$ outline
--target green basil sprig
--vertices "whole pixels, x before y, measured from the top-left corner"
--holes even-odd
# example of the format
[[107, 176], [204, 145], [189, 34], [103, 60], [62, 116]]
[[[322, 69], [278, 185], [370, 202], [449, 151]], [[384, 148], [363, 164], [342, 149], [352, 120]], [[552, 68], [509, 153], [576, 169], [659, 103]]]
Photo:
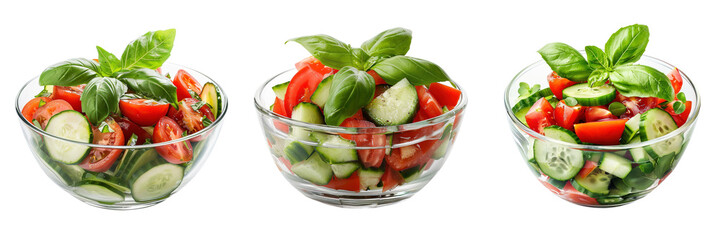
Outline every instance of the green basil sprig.
[[354, 59], [352, 49], [349, 44], [344, 43], [341, 41], [330, 36], [320, 34], [322, 35], [316, 35], [300, 37], [291, 39], [286, 42], [293, 41], [300, 44], [317, 59], [324, 65], [336, 69], [340, 69], [345, 66], [354, 66]]
[[392, 85], [404, 79], [408, 79], [411, 84], [416, 85], [427, 85], [434, 82], [450, 81], [450, 77], [446, 74], [444, 70], [437, 65], [429, 61], [421, 59], [404, 56], [395, 56], [384, 60], [374, 65], [371, 69], [375, 71], [388, 83]]
[[118, 104], [122, 96], [126, 93], [128, 89], [145, 98], [176, 104], [177, 100], [176, 88], [169, 79], [159, 74], [154, 70], [161, 66], [168, 58], [172, 49], [175, 36], [175, 29], [170, 29], [147, 33], [128, 44], [120, 59], [101, 47], [97, 46], [98, 58], [98, 63], [89, 59], [79, 58], [67, 60], [53, 65], [45, 69], [41, 75], [39, 81], [40, 85], [72, 86], [87, 84], [81, 96], [81, 106], [92, 124], [98, 125], [109, 115], [118, 111]]
[[329, 97], [324, 107], [325, 122], [329, 125], [339, 126], [344, 120], [358, 112], [362, 107], [367, 105], [373, 98], [375, 87], [375, 80], [370, 74], [350, 66], [347, 66], [340, 69], [334, 76], [331, 85]]
[[370, 39], [364, 42], [360, 47], [364, 50], [371, 56], [386, 57], [390, 57], [398, 55], [405, 55], [409, 51], [412, 38], [412, 31], [404, 28], [394, 28], [382, 32]]
[[581, 82], [587, 81], [590, 86], [599, 86], [609, 80], [622, 95], [632, 97], [656, 97], [671, 101], [673, 97], [673, 89], [668, 77], [657, 70], [647, 66], [632, 64], [641, 58], [649, 41], [649, 31], [647, 26], [637, 24], [621, 28], [610, 37], [605, 45], [605, 51], [595, 46], [589, 46], [585, 47], [588, 62], [578, 51], [563, 43], [552, 43], [546, 45], [538, 51], [549, 66], [560, 76], [574, 81]]

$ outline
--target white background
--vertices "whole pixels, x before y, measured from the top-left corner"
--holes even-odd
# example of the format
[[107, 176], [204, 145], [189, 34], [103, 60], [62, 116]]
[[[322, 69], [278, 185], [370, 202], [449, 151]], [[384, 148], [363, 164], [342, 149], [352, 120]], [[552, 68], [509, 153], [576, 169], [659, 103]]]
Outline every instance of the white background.
[[[0, 175], [0, 239], [48, 237], [63, 239], [151, 239], [246, 238], [353, 239], [509, 238], [514, 237], [555, 239], [718, 238], [720, 187], [719, 183], [718, 118], [719, 61], [721, 36], [718, 26], [721, 21], [718, 5], [705, 5], [680, 1], [566, 1], [496, 1], [492, 3], [443, 1], [256, 1], [230, 4], [206, 0], [185, 2], [128, 1], [46, 2], [14, 1], [0, 3], [0, 77], [6, 93], [2, 97], [2, 152]], [[382, 30], [399, 26], [413, 30], [413, 43], [409, 55], [434, 61], [469, 92], [470, 99], [460, 135], [446, 165], [423, 190], [409, 200], [377, 209], [340, 209], [309, 200], [289, 185], [272, 162], [261, 132], [251, 98], [262, 82], [308, 55], [300, 45], [283, 41], [298, 36], [325, 33], [356, 46]], [[127, 43], [148, 31], [176, 27], [177, 35], [170, 62], [189, 66], [214, 78], [229, 94], [230, 107], [221, 135], [209, 160], [189, 184], [165, 202], [150, 208], [132, 211], [111, 211], [91, 207], [70, 196], [49, 180], [32, 157], [21, 132], [13, 103], [20, 86], [53, 63], [74, 57], [95, 58], [97, 44], [119, 56]], [[534, 179], [514, 145], [503, 108], [502, 96], [504, 87], [520, 69], [541, 58], [535, 51], [548, 42], [561, 41], [578, 48], [591, 44], [601, 46], [617, 28], [635, 23], [649, 24], [652, 35], [645, 54], [663, 59], [685, 71], [699, 88], [704, 102], [692, 141], [673, 175], [649, 196], [629, 205], [608, 209], [583, 208], [558, 199]]]

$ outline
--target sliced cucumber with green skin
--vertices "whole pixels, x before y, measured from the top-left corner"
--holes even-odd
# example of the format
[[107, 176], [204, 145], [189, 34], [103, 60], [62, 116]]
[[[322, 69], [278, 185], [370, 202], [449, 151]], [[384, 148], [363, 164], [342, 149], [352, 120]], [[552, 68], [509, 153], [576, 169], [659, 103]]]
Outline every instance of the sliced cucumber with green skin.
[[[322, 113], [320, 109], [315, 104], [306, 102], [301, 102], [293, 108], [292, 114], [291, 118], [298, 121], [315, 124], [324, 124], [324, 118]], [[295, 139], [308, 141], [310, 140], [309, 136], [310, 132], [308, 129], [301, 127], [291, 127], [291, 136], [295, 138]]]
[[627, 144], [636, 137], [639, 129], [641, 114], [637, 114], [628, 120], [625, 124], [625, 128], [622, 134], [620, 141], [621, 144]]
[[560, 190], [564, 188], [567, 182], [568, 181], [562, 181], [551, 178], [550, 177], [547, 181], [547, 182], [555, 187]]
[[425, 166], [425, 164], [423, 164], [400, 171], [399, 170], [400, 175], [404, 178], [405, 183], [413, 181], [419, 178], [421, 175]]
[[597, 168], [584, 178], [577, 176], [571, 181], [572, 186], [578, 191], [587, 195], [590, 197], [596, 198], [605, 196], [609, 194], [609, 186], [611, 182], [612, 176], [607, 173], [599, 168]]
[[322, 109], [323, 109], [330, 95], [330, 90], [332, 82], [333, 76], [335, 75], [330, 75], [324, 79], [319, 83], [317, 88], [316, 90], [312, 95], [310, 99], [315, 104]]
[[309, 158], [292, 166], [290, 170], [299, 177], [317, 185], [325, 185], [329, 183], [333, 175], [333, 172], [330, 164], [326, 163], [317, 153], [313, 153]]
[[[534, 141], [533, 150], [533, 154], [542, 172], [552, 178], [561, 181], [565, 181], [574, 177], [581, 169], [585, 164], [582, 151], [569, 148], [545, 141]], [[572, 141], [579, 139], [575, 134], [563, 128], [556, 126], [552, 126], [544, 128], [545, 135], [551, 137], [564, 141], [570, 141], [573, 143], [581, 143]]]
[[288, 86], [290, 81], [279, 84], [278, 84], [272, 87], [272, 89], [277, 97], [281, 100], [284, 100], [284, 97], [286, 93], [287, 89]]
[[386, 126], [399, 125], [411, 122], [415, 114], [419, 107], [419, 102], [417, 93], [415, 88], [406, 78], [397, 83], [380, 95], [375, 98], [367, 105], [363, 109], [364, 113], [378, 126]]
[[[138, 150], [135, 150], [129, 149], [124, 151], [122, 155], [118, 161], [116, 161], [117, 165], [115, 168], [114, 172], [114, 176], [121, 176], [123, 172], [127, 170], [129, 163], [134, 156], [134, 155]], [[129, 146], [133, 146], [137, 145], [137, 139], [138, 139], [137, 135], [133, 134], [132, 134], [126, 145]]]
[[168, 197], [182, 182], [184, 175], [184, 169], [182, 166], [170, 163], [161, 158], [150, 162], [141, 167], [131, 175], [130, 182], [131, 194], [134, 200], [140, 202], [154, 201]]
[[73, 191], [77, 194], [83, 197], [105, 204], [112, 204], [124, 201], [124, 193], [103, 182], [91, 181], [82, 181], [78, 186], [73, 188]]
[[211, 111], [216, 119], [220, 115], [222, 108], [222, 101], [221, 96], [219, 90], [216, 85], [210, 82], [204, 83], [204, 85], [200, 94], [200, 99], [210, 105]]
[[602, 158], [599, 162], [599, 168], [604, 171], [622, 179], [626, 177], [630, 172], [632, 168], [631, 161], [621, 156], [611, 153], [604, 153]]
[[576, 134], [575, 134], [569, 130], [559, 126], [555, 125], [551, 125], [551, 126], [546, 127], [542, 130], [544, 130], [544, 135], [548, 137], [566, 142], [571, 143], [581, 144], [582, 143], [580, 139], [578, 138]]
[[[52, 135], [62, 138], [85, 143], [92, 143], [92, 130], [87, 119], [82, 113], [72, 110], [66, 110], [54, 115], [48, 120], [45, 131]], [[49, 156], [54, 160], [66, 164], [76, 164], [83, 160], [90, 151], [90, 147], [84, 145], [72, 143], [65, 140], [60, 140], [50, 137], [44, 138], [45, 147]]]
[[88, 172], [84, 172], [83, 179], [92, 181], [101, 182], [108, 185], [121, 192], [126, 193], [130, 193], [130, 190], [121, 179], [118, 178], [105, 173]]
[[146, 148], [144, 149], [140, 149], [132, 150], [132, 154], [126, 155], [122, 160], [123, 165], [119, 165], [115, 172], [115, 176], [123, 180], [124, 181], [129, 182], [129, 180], [133, 175], [133, 174], [146, 165], [159, 159], [164, 160], [154, 149], [150, 148]]
[[290, 141], [283, 150], [283, 153], [286, 159], [290, 161], [291, 164], [295, 164], [304, 160], [308, 158], [313, 152], [313, 147], [310, 146], [297, 141]]
[[528, 166], [532, 171], [536, 177], [540, 177], [541, 176], [541, 172], [540, 168], [536, 162], [535, 163], [535, 159], [531, 159], [527, 162], [528, 164]]
[[525, 116], [530, 109], [530, 107], [525, 107], [518, 110], [519, 111], [514, 111], [514, 114], [517, 119], [525, 125], [528, 126]]
[[[659, 108], [654, 108], [642, 113], [639, 128], [639, 133], [641, 141], [645, 142], [665, 135], [677, 129], [678, 128], [675, 122], [669, 113]], [[656, 159], [669, 154], [679, 154], [683, 144], [683, 135], [678, 135], [664, 141], [643, 147], [652, 158]]]
[[[65, 185], [70, 186], [75, 186], [82, 181], [82, 177], [86, 171], [84, 169], [76, 165], [68, 165], [64, 164], [54, 161], [48, 156], [42, 157], [44, 161], [47, 165], [49, 169], [50, 169], [55, 173], [58, 178], [62, 180]], [[44, 152], [39, 150], [37, 154], [45, 154]]]
[[639, 167], [633, 169], [623, 180], [626, 185], [634, 189], [639, 189], [644, 190], [648, 188], [653, 185], [657, 178], [653, 173], [649, 174], [643, 173]]
[[311, 134], [312, 138], [318, 140], [318, 146], [316, 147], [316, 151], [323, 159], [332, 164], [359, 161], [358, 157], [355, 143], [349, 140], [344, 139], [337, 135], [321, 135], [322, 137], [317, 136], [321, 133], [315, 132]]
[[384, 173], [385, 172], [383, 168], [362, 168], [358, 170], [358, 174], [360, 181], [361, 188], [362, 190], [374, 188], [379, 184], [382, 177]]
[[[640, 168], [643, 173], [650, 173], [654, 170], [656, 163], [655, 159], [650, 157], [646, 151], [642, 148], [634, 148], [629, 150], [634, 161], [639, 164], [637, 168]], [[629, 143], [630, 144], [641, 143], [640, 136], [636, 135]]]
[[563, 91], [563, 95], [564, 99], [570, 97], [572, 97], [576, 99], [579, 105], [584, 106], [601, 106], [606, 105], [612, 102], [616, 97], [616, 90], [613, 86], [609, 85], [605, 85], [597, 87], [591, 87], [586, 83], [581, 83], [565, 88]]
[[546, 97], [546, 98], [551, 106], [555, 109], [559, 101], [558, 99], [553, 96], [548, 96], [550, 97]]
[[334, 175], [338, 178], [344, 179], [350, 177], [354, 172], [360, 168], [361, 164], [358, 162], [346, 162], [348, 163], [343, 163], [331, 164], [331, 168], [333, 172]]
[[448, 123], [445, 128], [441, 138], [438, 140], [441, 141], [439, 146], [436, 150], [432, 155], [431, 157], [434, 159], [438, 160], [443, 158], [446, 154], [449, 146], [452, 133], [453, 123]]
[[675, 154], [669, 154], [658, 159], [657, 162], [657, 166], [653, 171], [657, 179], [658, 178], [663, 178], [670, 170], [673, 162], [676, 156]]
[[516, 113], [525, 108], [529, 108], [539, 99], [543, 97], [553, 96], [553, 92], [549, 89], [551, 88], [546, 88], [534, 93], [527, 97], [520, 99], [516, 102], [512, 108], [512, 112]]
[[392, 152], [393, 140], [393, 134], [388, 134], [387, 136], [386, 134], [386, 139], [388, 147], [385, 150], [385, 154], [389, 156], [390, 156]]
[[623, 196], [631, 193], [632, 188], [625, 183], [622, 179], [618, 178], [613, 178], [611, 182], [612, 186], [609, 191], [609, 195], [618, 196]]

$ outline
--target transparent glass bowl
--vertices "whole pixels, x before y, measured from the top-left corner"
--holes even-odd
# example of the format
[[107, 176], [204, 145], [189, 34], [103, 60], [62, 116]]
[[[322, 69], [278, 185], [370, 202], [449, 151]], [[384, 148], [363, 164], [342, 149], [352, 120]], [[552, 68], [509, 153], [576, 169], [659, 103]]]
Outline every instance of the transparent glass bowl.
[[[560, 197], [575, 204], [592, 207], [610, 207], [624, 205], [644, 197], [659, 185], [673, 170], [679, 162], [684, 151], [690, 140], [700, 108], [700, 98], [693, 84], [688, 77], [682, 71], [683, 85], [681, 91], [686, 94], [687, 101], [692, 101], [693, 105], [687, 122], [676, 130], [662, 137], [648, 141], [635, 144], [606, 146], [573, 144], [549, 138], [530, 129], [517, 119], [511, 109], [518, 95], [519, 82], [525, 82], [530, 85], [539, 84], [544, 88], [548, 86], [547, 75], [553, 71], [544, 61], [538, 61], [525, 68], [518, 73], [506, 88], [504, 98], [506, 111], [514, 138], [524, 160], [541, 183]], [[534, 141], [543, 141], [559, 147], [582, 151], [586, 160], [593, 154], [609, 152], [628, 156], [629, 150], [640, 149], [657, 144], [663, 144], [670, 140], [677, 140], [682, 137], [682, 147], [679, 153], [672, 156], [664, 156], [651, 159], [655, 162], [662, 162], [669, 165], [661, 168], [656, 165], [652, 173], [641, 173], [637, 163], [633, 163], [633, 171], [625, 178], [634, 177], [628, 180], [635, 186], [628, 195], [614, 195], [610, 194], [593, 201], [583, 194], [579, 195], [572, 185], [569, 180], [565, 182], [554, 180], [543, 174], [533, 162], [528, 160], [533, 159], [533, 147]], [[650, 66], [664, 73], [669, 73], [675, 67], [654, 57], [644, 56], [636, 63]]]
[[[376, 207], [394, 203], [411, 197], [428, 183], [440, 169], [445, 161], [455, 140], [467, 100], [464, 91], [456, 108], [438, 117], [418, 122], [395, 126], [364, 128], [351, 128], [305, 123], [275, 114], [270, 110], [270, 106], [274, 103], [275, 95], [271, 88], [275, 85], [289, 81], [297, 71], [293, 70], [288, 70], [277, 75], [266, 82], [258, 89], [255, 98], [255, 104], [261, 125], [267, 140], [274, 161], [284, 177], [297, 189], [309, 198], [331, 205], [341, 207]], [[358, 136], [393, 136], [393, 144], [388, 143], [384, 146], [374, 147], [353, 147], [358, 151], [378, 149], [391, 152], [412, 149], [424, 149], [423, 154], [415, 168], [418, 174], [405, 174], [399, 186], [383, 191], [382, 180], [375, 185], [371, 184], [366, 188], [359, 190], [354, 187], [343, 187], [337, 184], [340, 179], [334, 176], [329, 185], [322, 186], [309, 182], [294, 174], [291, 170], [291, 165], [284, 152], [285, 147], [290, 143], [296, 141], [315, 149], [318, 145], [315, 141], [296, 139], [288, 131], [301, 131], [316, 132], [333, 135], [343, 134], [353, 139], [353, 135]], [[346, 146], [324, 145], [325, 147], [350, 149]], [[390, 167], [384, 163], [382, 167], [387, 171]], [[342, 188], [355, 190], [342, 190]]]
[[[17, 113], [24, 135], [33, 154], [43, 170], [55, 183], [76, 198], [90, 205], [101, 208], [122, 210], [127, 209], [137, 209], [152, 206], [161, 202], [179, 190], [190, 181], [201, 167], [212, 149], [220, 131], [228, 105], [227, 97], [220, 86], [206, 75], [186, 67], [166, 63], [161, 69], [165, 72], [174, 74], [180, 69], [187, 71], [201, 83], [211, 82], [215, 84], [223, 100], [222, 112], [212, 124], [200, 131], [182, 138], [171, 141], [146, 145], [130, 146], [112, 146], [100, 145], [78, 142], [57, 137], [49, 134], [36, 127], [22, 116], [21, 111], [24, 105], [44, 88], [38, 84], [38, 77], [33, 78], [24, 85], [17, 96], [15, 104]], [[129, 178], [121, 175], [129, 175], [125, 172], [118, 172], [117, 167], [121, 161], [126, 161], [139, 163], [137, 166], [159, 163], [163, 158], [157, 154], [155, 148], [168, 146], [181, 143], [190, 142], [193, 152], [193, 159], [189, 162], [178, 165], [182, 167], [183, 177], [180, 183], [172, 183], [179, 185], [169, 194], [156, 199], [144, 201], [136, 201], [132, 195]], [[52, 138], [71, 144], [82, 145], [93, 148], [118, 149], [123, 151], [116, 161], [114, 166], [104, 173], [95, 173], [84, 170], [76, 165], [67, 165], [53, 160], [48, 154], [44, 147], [44, 138]], [[99, 199], [80, 186], [88, 181], [99, 181], [109, 185], [121, 192], [122, 201], [116, 201], [108, 202], [103, 199]], [[196, 142], [188, 141], [199, 136], [201, 140]], [[149, 192], [154, 189], [144, 189]]]

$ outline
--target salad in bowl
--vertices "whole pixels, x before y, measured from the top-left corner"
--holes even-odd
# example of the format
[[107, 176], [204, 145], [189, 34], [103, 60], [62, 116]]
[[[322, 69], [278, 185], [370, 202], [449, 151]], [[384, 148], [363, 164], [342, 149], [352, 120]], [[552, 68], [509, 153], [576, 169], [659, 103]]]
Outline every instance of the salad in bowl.
[[620, 29], [609, 38], [604, 49], [594, 46], [586, 46], [583, 53], [564, 43], [552, 43], [546, 45], [538, 51], [543, 59], [522, 70], [507, 87], [505, 94], [505, 103], [511, 127], [518, 147], [533, 172], [547, 188], [564, 199], [580, 205], [596, 207], [618, 206], [632, 202], [645, 196], [665, 180], [679, 162], [691, 137], [700, 106], [699, 96], [691, 81], [683, 72], [667, 63], [643, 54], [649, 39], [649, 28], [644, 25], [631, 25]]
[[44, 70], [40, 76], [29, 81], [21, 90], [16, 100], [16, 107], [23, 131], [31, 150], [45, 172], [59, 185], [73, 196], [91, 205], [111, 209], [135, 209], [154, 205], [164, 200], [192, 178], [206, 158], [216, 139], [227, 108], [227, 98], [217, 83], [201, 73], [185, 67], [165, 63], [173, 46], [175, 29], [147, 32], [129, 44], [119, 58], [98, 46], [98, 59], [73, 58], [53, 65]]

